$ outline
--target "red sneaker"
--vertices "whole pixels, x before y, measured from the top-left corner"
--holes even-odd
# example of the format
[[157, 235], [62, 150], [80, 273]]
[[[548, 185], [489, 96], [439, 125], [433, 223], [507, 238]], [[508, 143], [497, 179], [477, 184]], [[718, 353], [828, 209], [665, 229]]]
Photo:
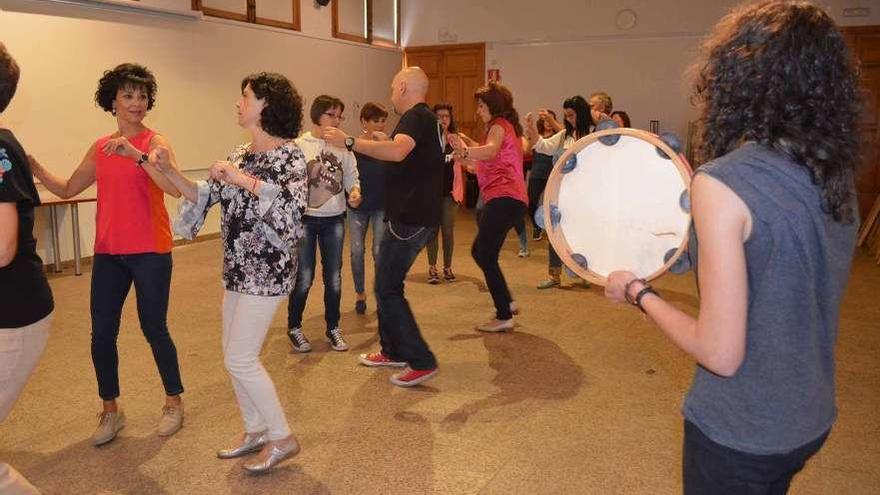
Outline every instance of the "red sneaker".
[[392, 367], [401, 368], [407, 366], [406, 362], [395, 361], [385, 355], [381, 352], [374, 352], [376, 353], [364, 354], [360, 354], [359, 358], [360, 364], [370, 367]]
[[402, 387], [410, 387], [418, 385], [434, 377], [439, 371], [437, 367], [426, 370], [414, 370], [408, 367], [402, 372], [394, 375], [390, 378], [390, 382], [395, 385]]

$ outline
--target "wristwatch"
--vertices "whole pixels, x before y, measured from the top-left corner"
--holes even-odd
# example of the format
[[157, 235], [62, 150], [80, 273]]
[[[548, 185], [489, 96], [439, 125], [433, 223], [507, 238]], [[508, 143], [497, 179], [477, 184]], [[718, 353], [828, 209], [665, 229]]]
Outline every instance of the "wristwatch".
[[138, 158], [136, 162], [139, 167], [149, 160], [149, 155], [145, 154], [142, 153], [140, 157]]
[[352, 151], [355, 143], [355, 138], [354, 138], [350, 136], [346, 137], [344, 142], [345, 146], [348, 151]]

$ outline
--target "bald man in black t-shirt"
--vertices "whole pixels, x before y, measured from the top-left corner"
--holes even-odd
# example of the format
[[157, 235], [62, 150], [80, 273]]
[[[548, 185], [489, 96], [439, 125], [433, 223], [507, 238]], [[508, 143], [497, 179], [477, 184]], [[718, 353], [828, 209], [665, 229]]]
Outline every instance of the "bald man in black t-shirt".
[[365, 366], [407, 367], [403, 371], [391, 377], [391, 383], [403, 387], [415, 386], [435, 376], [438, 370], [436, 359], [423, 338], [404, 294], [404, 280], [418, 254], [436, 233], [441, 220], [444, 140], [438, 120], [425, 102], [428, 86], [427, 76], [419, 67], [408, 67], [397, 73], [391, 84], [391, 99], [395, 110], [401, 118], [390, 139], [385, 141], [352, 138], [337, 128], [325, 128], [323, 136], [326, 142], [388, 162], [385, 206], [387, 229], [381, 244], [375, 287], [378, 309], [381, 352], [360, 355], [360, 362]]

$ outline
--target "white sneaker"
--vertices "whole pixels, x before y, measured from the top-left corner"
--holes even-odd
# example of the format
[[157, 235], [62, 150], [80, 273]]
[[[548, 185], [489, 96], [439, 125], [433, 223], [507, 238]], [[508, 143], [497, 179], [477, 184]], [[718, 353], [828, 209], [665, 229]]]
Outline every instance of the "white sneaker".
[[113, 440], [119, 431], [124, 427], [125, 421], [125, 416], [121, 409], [116, 412], [102, 412], [98, 414], [99, 422], [98, 426], [92, 437], [93, 445], [98, 446], [105, 444]]
[[477, 330], [485, 332], [490, 332], [494, 333], [508, 331], [513, 329], [515, 325], [513, 318], [505, 320], [492, 319], [485, 323], [476, 327]]

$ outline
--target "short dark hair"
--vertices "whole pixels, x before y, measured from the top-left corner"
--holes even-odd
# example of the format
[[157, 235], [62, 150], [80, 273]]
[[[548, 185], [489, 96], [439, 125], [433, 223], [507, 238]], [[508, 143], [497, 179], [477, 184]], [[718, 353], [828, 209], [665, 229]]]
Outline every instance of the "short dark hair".
[[333, 108], [339, 108], [342, 113], [345, 108], [344, 102], [338, 98], [327, 95], [320, 95], [316, 97], [311, 106], [310, 115], [313, 124], [318, 125], [321, 117], [325, 112]]
[[[814, 183], [822, 188], [824, 209], [838, 222], [854, 222], [854, 176], [860, 153], [858, 123], [862, 106], [855, 63], [843, 35], [828, 12], [808, 2], [788, 0], [774, 0], [743, 5], [720, 21], [703, 48], [703, 58], [698, 64], [694, 86], [696, 99], [700, 105], [700, 132], [698, 152], [700, 160], [712, 160], [733, 151], [744, 141], [754, 141], [789, 155], [794, 161], [808, 170]], [[816, 111], [828, 107], [834, 111]]]
[[281, 138], [295, 138], [300, 132], [302, 125], [302, 114], [303, 104], [301, 96], [288, 78], [281, 74], [275, 73], [259, 72], [248, 76], [243, 79], [241, 85], [242, 92], [249, 85], [257, 98], [264, 100], [265, 105], [260, 115], [260, 126], [264, 131], [273, 136]]
[[445, 110], [449, 112], [450, 116], [450, 122], [447, 128], [447, 132], [453, 133], [457, 132], [457, 128], [454, 116], [453, 107], [450, 103], [444, 102], [434, 104], [433, 111], [435, 114], [440, 110]]
[[0, 112], [4, 112], [16, 92], [20, 74], [20, 69], [15, 60], [7, 50], [4, 44], [0, 41]]
[[523, 130], [517, 111], [513, 106], [513, 96], [509, 89], [500, 83], [492, 82], [476, 90], [474, 97], [485, 104], [493, 118], [505, 118], [513, 127], [517, 136], [522, 136]]
[[615, 116], [620, 116], [621, 120], [623, 121], [624, 127], [631, 127], [631, 121], [629, 116], [627, 112], [625, 111], [617, 110], [619, 111], [615, 111], [609, 116], [612, 118]]
[[129, 87], [141, 89], [146, 93], [148, 100], [148, 111], [153, 108], [157, 91], [157, 84], [154, 75], [146, 67], [131, 63], [123, 63], [110, 70], [105, 71], [98, 84], [98, 88], [95, 94], [95, 100], [97, 105], [107, 112], [114, 113], [113, 103], [120, 89]]
[[388, 117], [388, 112], [383, 104], [376, 102], [366, 102], [362, 108], [360, 114], [360, 119], [364, 121], [376, 121], [380, 119]]

